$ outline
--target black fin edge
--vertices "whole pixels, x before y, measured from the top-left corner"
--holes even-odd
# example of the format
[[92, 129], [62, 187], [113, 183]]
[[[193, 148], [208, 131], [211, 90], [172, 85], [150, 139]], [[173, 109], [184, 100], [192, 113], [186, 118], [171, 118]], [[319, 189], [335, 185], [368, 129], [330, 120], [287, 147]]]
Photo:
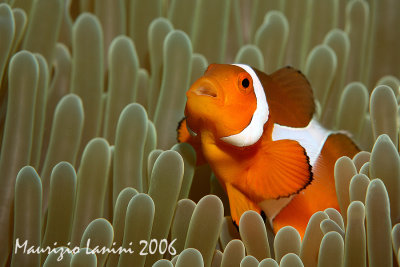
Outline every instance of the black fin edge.
[[302, 187], [295, 192], [287, 195], [285, 196], [280, 196], [274, 199], [276, 199], [277, 200], [282, 198], [286, 198], [290, 197], [299, 193], [312, 183], [312, 182], [314, 179], [313, 173], [312, 170], [312, 166], [311, 166], [309, 157], [306, 152], [306, 151], [303, 146], [303, 152], [306, 157], [308, 165], [310, 175], [309, 176], [307, 183]]
[[176, 138], [178, 143], [181, 143], [179, 134], [179, 129], [180, 129], [182, 124], [186, 119], [186, 117], [183, 117], [178, 123], [178, 125], [176, 129], [177, 135], [177, 137]]

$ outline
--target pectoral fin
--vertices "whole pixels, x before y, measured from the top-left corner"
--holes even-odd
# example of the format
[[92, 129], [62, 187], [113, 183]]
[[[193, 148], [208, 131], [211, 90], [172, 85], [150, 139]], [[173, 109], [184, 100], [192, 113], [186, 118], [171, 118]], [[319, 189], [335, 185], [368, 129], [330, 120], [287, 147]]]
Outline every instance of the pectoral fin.
[[313, 178], [312, 168], [305, 150], [297, 141], [285, 139], [284, 140], [272, 141], [265, 145], [260, 153], [255, 159], [253, 164], [249, 170], [245, 182], [241, 183], [239, 189], [246, 192], [251, 199], [257, 203], [267, 199], [276, 199], [293, 195], [298, 193], [310, 184]]
[[196, 136], [196, 133], [190, 133], [186, 123], [186, 118], [183, 118], [179, 123], [177, 129], [177, 140], [180, 144], [185, 142], [190, 144], [195, 149], [197, 158], [196, 164], [197, 166], [202, 165], [206, 163], [206, 161], [203, 154], [201, 146], [201, 141], [199, 137], [200, 136]]

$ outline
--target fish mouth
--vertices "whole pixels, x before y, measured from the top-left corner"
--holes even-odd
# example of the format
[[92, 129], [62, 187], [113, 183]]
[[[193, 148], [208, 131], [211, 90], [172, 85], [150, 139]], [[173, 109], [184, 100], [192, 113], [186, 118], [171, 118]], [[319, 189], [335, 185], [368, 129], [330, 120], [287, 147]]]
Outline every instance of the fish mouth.
[[217, 97], [217, 93], [216, 89], [211, 86], [207, 85], [200, 85], [202, 86], [198, 86], [194, 91], [194, 92], [196, 95], [205, 96], [213, 97], [213, 98]]

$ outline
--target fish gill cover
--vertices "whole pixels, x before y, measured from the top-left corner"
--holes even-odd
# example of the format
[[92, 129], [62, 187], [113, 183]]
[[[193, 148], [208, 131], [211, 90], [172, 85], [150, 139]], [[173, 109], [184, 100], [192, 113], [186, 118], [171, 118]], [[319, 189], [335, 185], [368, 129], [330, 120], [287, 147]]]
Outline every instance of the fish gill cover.
[[[400, 35], [395, 26], [400, 24], [400, 2], [395, 0], [263, 1], [215, 0], [80, 0], [2, 0], [0, 7], [0, 266], [317, 266], [396, 266], [399, 259], [400, 237], [400, 178], [398, 114], [400, 63]], [[328, 209], [312, 215], [302, 241], [295, 227], [286, 226], [274, 235], [258, 213], [249, 210], [242, 216], [238, 231], [229, 216], [229, 205], [223, 190], [208, 166], [196, 167], [195, 150], [187, 144], [176, 144], [176, 127], [183, 116], [186, 89], [203, 74], [209, 63], [235, 63], [248, 64], [268, 73], [289, 64], [302, 71], [312, 85], [317, 106], [316, 118], [327, 128], [348, 131], [363, 151], [353, 158], [343, 157], [336, 162], [334, 178], [340, 210]]]

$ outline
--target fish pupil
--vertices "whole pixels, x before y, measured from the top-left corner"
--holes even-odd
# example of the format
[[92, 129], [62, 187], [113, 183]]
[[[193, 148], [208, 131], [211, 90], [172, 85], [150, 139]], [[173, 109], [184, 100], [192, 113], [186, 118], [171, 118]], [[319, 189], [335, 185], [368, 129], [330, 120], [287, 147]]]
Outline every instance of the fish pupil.
[[249, 80], [246, 78], [242, 80], [242, 86], [245, 88], [247, 88], [250, 84]]

